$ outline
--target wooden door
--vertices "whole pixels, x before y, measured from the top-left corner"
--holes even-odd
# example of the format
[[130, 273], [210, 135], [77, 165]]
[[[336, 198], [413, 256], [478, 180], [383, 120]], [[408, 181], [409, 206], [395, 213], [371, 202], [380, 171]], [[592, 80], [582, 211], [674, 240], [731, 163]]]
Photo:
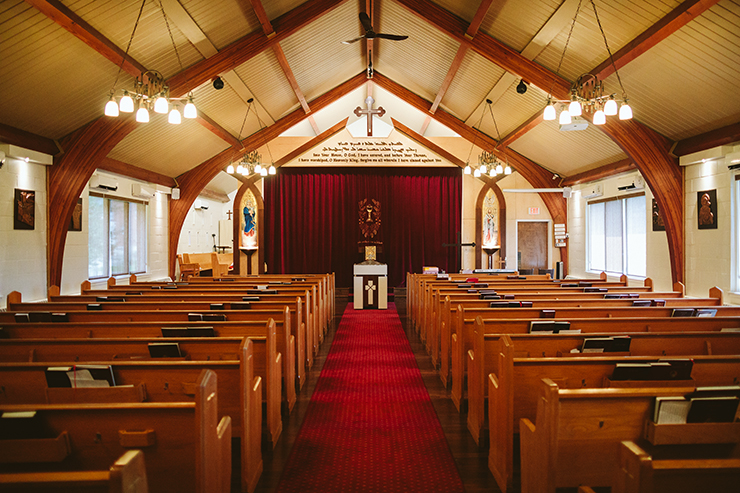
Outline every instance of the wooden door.
[[519, 269], [534, 269], [535, 274], [541, 269], [547, 269], [548, 235], [548, 222], [532, 222], [526, 221], [517, 223], [517, 250], [519, 254]]

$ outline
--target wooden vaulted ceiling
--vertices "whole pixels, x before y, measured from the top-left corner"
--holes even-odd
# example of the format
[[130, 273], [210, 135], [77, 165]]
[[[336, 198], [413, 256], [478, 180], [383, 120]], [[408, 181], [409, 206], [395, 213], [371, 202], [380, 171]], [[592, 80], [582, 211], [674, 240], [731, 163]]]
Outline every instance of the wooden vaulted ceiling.
[[[568, 183], [579, 183], [636, 167], [644, 174], [663, 211], [674, 211], [666, 218], [674, 280], [682, 280], [683, 232], [682, 176], [675, 156], [740, 139], [740, 4], [734, 0], [600, 0], [596, 3], [615, 63], [611, 64], [588, 0], [485, 0], [470, 2], [450, 0], [279, 0], [160, 0], [167, 17], [163, 18], [158, 1], [146, 1], [130, 50], [125, 54], [141, 1], [91, 2], [80, 0], [1, 0], [0, 11], [0, 53], [4, 62], [0, 92], [14, 96], [0, 98], [0, 140], [58, 155], [50, 174], [50, 203], [79, 194], [94, 168], [125, 170], [169, 185], [176, 178], [184, 198], [171, 206], [171, 226], [177, 228], [201, 188], [222, 171], [237, 150], [262, 147], [292, 129], [295, 150], [344, 120], [374, 87], [376, 99], [404, 102], [402, 112], [389, 111], [384, 119], [434, 146], [440, 125], [480, 147], [505, 155], [534, 187], [549, 186], [554, 172]], [[617, 92], [616, 65], [637, 118], [630, 122], [614, 122], [582, 132], [561, 133], [553, 123], [540, 121], [547, 93], [566, 99], [572, 81], [583, 72], [599, 73], [610, 92]], [[115, 121], [100, 116], [113, 80], [125, 88], [145, 68], [162, 71], [174, 95], [195, 94], [200, 118], [177, 127], [158, 121], [142, 126], [126, 120]], [[359, 11], [368, 12], [376, 31], [410, 35], [404, 42], [369, 40], [347, 46], [339, 42], [360, 35]], [[61, 256], [67, 232], [49, 229], [52, 256]], [[553, 217], [565, 217], [565, 203], [543, 194]], [[51, 282], [61, 275], [61, 258], [50, 260]], [[367, 90], [366, 66], [371, 60], [376, 74]], [[245, 118], [246, 101], [255, 98], [254, 117]], [[227, 87], [217, 92], [210, 83], [218, 75]], [[514, 90], [522, 79], [530, 88], [523, 96]], [[63, 216], [71, 214], [72, 201], [59, 205]], [[467, 156], [451, 153], [449, 162], [460, 163]], [[173, 56], [172, 41], [177, 45], [180, 62]], [[488, 116], [487, 98], [496, 121]], [[570, 28], [579, 5], [578, 22]]]

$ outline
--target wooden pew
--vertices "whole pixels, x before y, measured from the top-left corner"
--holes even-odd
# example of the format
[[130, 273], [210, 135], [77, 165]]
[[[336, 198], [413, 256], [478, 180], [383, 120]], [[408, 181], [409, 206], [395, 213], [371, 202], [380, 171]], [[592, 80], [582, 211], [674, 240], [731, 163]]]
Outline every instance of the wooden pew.
[[[636, 388], [562, 389], [552, 379], [544, 378], [540, 384], [536, 418], [536, 426], [527, 418], [521, 420], [521, 453], [522, 493], [547, 492], [555, 493], [557, 487], [577, 487], [583, 484], [594, 486], [615, 486], [620, 461], [620, 449], [622, 441], [641, 441], [650, 418], [655, 397], [683, 395], [690, 393], [694, 388], [667, 387], [663, 388], [648, 387], [649, 382]], [[730, 429], [736, 429], [740, 423], [714, 423]]]
[[27, 473], [6, 473], [0, 474], [0, 489], [7, 493], [36, 492], [75, 493], [83, 492], [88, 493], [149, 493], [143, 451], [134, 449], [126, 452], [106, 470], [71, 471], [67, 472], [53, 471], [45, 472], [39, 471]]
[[[487, 375], [489, 400], [488, 413], [489, 435], [489, 468], [502, 491], [510, 490], [513, 480], [514, 458], [514, 435], [519, 432], [519, 423], [522, 418], [535, 419], [538, 400], [541, 396], [539, 382], [544, 378], [549, 378], [563, 387], [574, 389], [602, 390], [606, 386], [621, 384], [609, 381], [617, 363], [628, 361], [635, 362], [655, 361], [658, 357], [652, 356], [628, 357], [612, 356], [536, 358], [515, 358], [511, 339], [504, 335], [502, 343], [505, 349], [499, 360], [499, 372]], [[691, 385], [701, 386], [714, 385], [732, 385], [740, 380], [740, 355], [698, 355], [690, 357], [694, 360]]]
[[[729, 316], [709, 317], [648, 317], [633, 317], [589, 318], [567, 319], [572, 330], [579, 330], [583, 333], [608, 333], [612, 334], [631, 333], [658, 332], [685, 330], [686, 325], [690, 323], [692, 331], [718, 331], [724, 328], [740, 328], [740, 317], [734, 316], [735, 307], [725, 307], [732, 311]], [[463, 327], [460, 333], [452, 336], [451, 358], [452, 386], [451, 396], [458, 410], [465, 396], [464, 380], [468, 376], [467, 365], [469, 352], [473, 347], [476, 331], [475, 321], [464, 320], [458, 324]], [[482, 319], [481, 334], [525, 334], [529, 332], [531, 319], [500, 319]]]
[[[169, 292], [174, 291], [192, 293], [223, 295], [232, 294], [251, 295], [251, 290], [264, 283], [255, 282], [248, 284], [233, 282], [225, 282], [213, 283], [213, 288], [204, 288], [200, 285], [187, 283], [136, 283], [132, 285], [116, 285], [114, 277], [108, 280], [108, 290], [91, 290], [89, 281], [83, 281], [80, 293], [101, 296], [115, 296], [122, 291], [128, 293], [144, 293], [147, 289], [152, 290]], [[318, 285], [311, 285], [311, 299], [307, 301], [307, 313], [312, 319], [312, 323], [306, 327], [313, 339], [314, 353], [318, 351], [318, 347], [321, 342], [330, 322], [329, 314], [331, 313], [328, 297], [324, 295]], [[276, 288], [279, 295], [301, 296], [305, 291], [306, 286], [282, 286]], [[261, 298], [265, 296], [270, 296], [269, 289], [258, 294]]]
[[[304, 367], [309, 368], [313, 367], [313, 357], [318, 348], [314, 346], [314, 341], [318, 341], [318, 336], [314, 336], [315, 317], [311, 312], [312, 301], [310, 289], [304, 290], [303, 294], [298, 296], [280, 295], [245, 296], [240, 293], [226, 294], [222, 293], [184, 292], [176, 290], [146, 290], [136, 291], [136, 295], [123, 292], [112, 295], [106, 291], [95, 291], [100, 294], [66, 295], [60, 295], [58, 286], [51, 286], [48, 291], [48, 302], [84, 302], [94, 304], [105, 304], [119, 302], [125, 300], [124, 302], [158, 303], [161, 305], [172, 301], [179, 302], [194, 302], [224, 304], [226, 309], [236, 309], [230, 305], [234, 303], [248, 303], [256, 309], [273, 309], [278, 302], [290, 305], [295, 302], [296, 310], [296, 323], [292, 325], [293, 333], [296, 338], [296, 348], [304, 354], [304, 359], [297, 358], [297, 364], [304, 360]], [[297, 376], [301, 384], [305, 379], [305, 371], [297, 368]], [[8, 310], [13, 311], [24, 311], [14, 305], [9, 301]], [[259, 298], [257, 301], [245, 301], [245, 299]], [[297, 315], [300, 308], [301, 316]], [[19, 296], [12, 299], [19, 300]], [[302, 337], [303, 344], [300, 343]]]
[[[638, 293], [633, 290], [617, 293], [587, 292], [576, 290], [565, 289], [561, 290], [543, 291], [538, 292], [528, 291], [499, 291], [497, 295], [513, 297], [513, 299], [497, 300], [488, 300], [489, 304], [496, 301], [517, 302], [533, 302], [543, 300], [569, 300], [573, 301], [585, 299], [596, 300], [604, 300], [606, 295], [632, 295], [642, 300], [651, 299], [658, 299], [663, 300], [682, 297], [682, 292], [664, 292], [660, 293], [643, 291]], [[460, 293], [456, 291], [440, 291], [438, 295], [439, 302], [430, 304], [424, 313], [422, 323], [420, 327], [420, 335], [427, 345], [440, 344], [435, 340], [439, 338], [439, 326], [446, 316], [444, 309], [445, 298], [450, 295], [452, 306], [467, 302], [477, 303], [472, 306], [480, 306], [480, 293]], [[426, 348], [432, 353], [431, 347]]]
[[[544, 279], [533, 280], [532, 277], [511, 279], [478, 277], [474, 276], [477, 280], [473, 283], [462, 283], [443, 280], [429, 279], [422, 281], [415, 296], [414, 322], [423, 327], [428, 313], [428, 308], [432, 302], [435, 295], [442, 291], [449, 291], [453, 293], [458, 293], [483, 289], [488, 290], [502, 290], [535, 291], [539, 289], [550, 290], [556, 290], [562, 292], [577, 290], [583, 291], [586, 287], [597, 287], [601, 288], [610, 287], [617, 289], [628, 287], [628, 281], [626, 276], [622, 276], [619, 281], [607, 281], [606, 273], [602, 273], [600, 279], [576, 279], [567, 281]], [[640, 291], [652, 291], [653, 281], [647, 278], [644, 283], [644, 288], [634, 288]], [[567, 288], [564, 286], [577, 286]]]
[[[191, 361], [163, 359], [140, 359], [144, 355], [148, 356], [147, 344], [158, 339], [93, 339], [49, 340], [37, 339], [0, 341], [0, 380], [0, 384], [4, 390], [0, 403], [50, 404], [92, 402], [161, 402], [184, 401], [192, 399], [194, 378], [204, 370], [215, 372], [221, 382], [219, 416], [233, 416], [233, 435], [240, 439], [242, 464], [241, 471], [243, 491], [253, 491], [262, 470], [261, 446], [262, 440], [262, 379], [254, 373], [266, 374], [270, 379], [280, 369], [277, 361], [266, 368], [265, 339], [253, 338], [221, 340], [214, 344], [215, 338], [186, 339], [174, 339], [197, 355], [218, 356], [212, 360]], [[112, 365], [118, 386], [107, 388], [47, 388], [44, 374], [47, 367], [69, 367], [82, 363]], [[273, 389], [273, 396], [268, 396], [267, 411], [269, 440], [274, 448], [281, 431], [279, 392], [276, 396]], [[17, 362], [19, 354], [28, 353], [31, 346], [35, 362]], [[111, 353], [126, 356], [131, 359], [105, 359]], [[210, 348], [198, 349], [198, 345], [206, 345]]]
[[97, 297], [89, 302], [90, 296], [81, 297], [75, 302], [73, 297], [65, 297], [65, 301], [51, 301], [44, 303], [24, 303], [20, 301], [20, 293], [14, 292], [8, 296], [8, 311], [15, 312], [40, 312], [57, 313], [86, 312], [91, 304], [103, 311], [127, 311], [146, 312], [163, 309], [171, 311], [179, 311], [205, 313], [212, 313], [216, 310], [224, 310], [225, 315], [232, 310], [251, 309], [258, 311], [263, 310], [284, 310], [285, 305], [290, 308], [291, 321], [297, 321], [290, 324], [291, 333], [294, 338], [295, 354], [293, 358], [295, 365], [295, 374], [298, 385], [301, 389], [306, 379], [305, 371], [309, 361], [306, 355], [306, 338], [303, 311], [303, 304], [300, 297], [280, 302], [262, 301], [244, 302], [240, 299], [236, 301], [225, 301], [217, 302], [197, 300], [195, 295], [183, 300], [178, 293], [158, 296], [156, 300], [142, 299], [142, 296], [130, 296], [121, 303], [120, 298], [112, 297], [113, 301], [98, 301]]
[[219, 254], [215, 252], [209, 252], [207, 253], [193, 253], [189, 254], [185, 253], [182, 254], [184, 263], [189, 264], [197, 264], [200, 271], [208, 270], [212, 270], [212, 277], [223, 277], [228, 275], [228, 268], [231, 263], [233, 258], [231, 253], [225, 254]]
[[[238, 359], [243, 364], [248, 361], [241, 349], [234, 351], [222, 345], [232, 343], [235, 337], [240, 341], [246, 337], [251, 340], [254, 359], [253, 375], [258, 376], [262, 383], [261, 395], [267, 406], [265, 421], [270, 432], [271, 440], [274, 445], [282, 431], [281, 410], [281, 401], [285, 396], [281, 390], [282, 370], [282, 355], [277, 349], [276, 323], [270, 319], [270, 323], [254, 322], [192, 322], [188, 326], [214, 329], [217, 337], [191, 338], [184, 348], [193, 359], [227, 362]], [[52, 349], [55, 343], [49, 339], [77, 339], [89, 343], [88, 351], [102, 354], [111, 352], [110, 341], [120, 337], [123, 332], [127, 334], [126, 342], [121, 342], [119, 354], [125, 355], [149, 353], [141, 341], [146, 339], [161, 342], [175, 341], [177, 338], [161, 338], [162, 328], [181, 327], [178, 322], [122, 322], [102, 324], [92, 323], [38, 323], [7, 325], [3, 329], [6, 339], [0, 339], [0, 349], [0, 354], [21, 353], [24, 342], [16, 339], [26, 339], [32, 344], [42, 341]], [[27, 351], [25, 360], [39, 360], [52, 350], [46, 350], [40, 342], [32, 354]], [[63, 351], [74, 360], [74, 348]], [[18, 356], [13, 356], [12, 361], [18, 361]], [[139, 349], [130, 349], [138, 344]], [[245, 378], [248, 383], [252, 378]]]
[[[484, 318], [494, 318], [500, 310], [508, 310], [504, 308], [490, 309], [490, 301], [482, 300], [452, 302], [451, 297], [446, 297], [441, 309], [440, 317], [436, 317], [439, 327], [439, 375], [446, 387], [450, 377], [452, 334], [456, 333], [459, 322], [458, 309], [464, 309], [463, 321], [471, 324], [475, 317], [480, 315]], [[532, 304], [532, 310], [555, 310], [556, 316], [560, 316], [562, 308], [592, 308], [601, 307], [605, 309], [633, 307], [633, 299], [625, 299], [582, 298], [566, 300], [560, 299], [521, 300]], [[686, 307], [714, 308], [722, 305], [722, 292], [717, 288], [713, 288], [710, 292], [710, 298], [667, 298], [663, 300], [667, 308]], [[533, 318], [538, 319], [542, 317], [542, 313], [538, 311]], [[522, 310], [520, 308], [510, 310]], [[514, 312], [520, 314], [525, 312]]]
[[[701, 491], [710, 491], [714, 493], [731, 493], [736, 492], [740, 483], [740, 458], [681, 458], [661, 459], [655, 458], [633, 441], [625, 441], [621, 443], [620, 456], [620, 469], [617, 483], [613, 489], [614, 493], [658, 493], [662, 492], [681, 493], [691, 493]], [[701, 425], [694, 428], [702, 432], [711, 426]]]
[[[281, 310], [221, 310], [206, 312], [220, 317], [224, 315], [229, 321], [238, 323], [252, 321], [265, 324], [271, 319], [276, 322], [276, 326], [280, 331], [277, 338], [277, 352], [281, 354], [283, 386], [283, 391], [287, 405], [288, 412], [292, 411], [296, 400], [296, 365], [295, 361], [296, 349], [295, 337], [291, 334], [290, 327], [291, 315], [288, 306]], [[149, 321], [161, 324], [168, 322], [177, 322], [182, 326], [190, 326], [195, 322], [189, 320], [190, 312], [186, 311], [167, 310], [141, 311], [122, 311], [105, 310], [101, 311], [91, 311], [67, 312], [66, 316], [70, 324], [74, 324], [78, 322], [93, 322], [99, 325], [96, 332], [100, 333], [111, 322], [140, 322]], [[16, 314], [4, 311], [0, 316], [0, 323], [6, 324], [4, 330], [12, 328], [13, 324], [22, 325], [37, 325], [37, 323], [28, 323], [16, 320]], [[128, 326], [123, 331], [116, 334], [107, 333], [102, 337], [115, 337], [124, 334], [135, 335]], [[153, 337], [157, 335], [149, 332], [145, 334], [139, 333], [138, 337]], [[245, 336], [253, 334], [245, 333], [227, 334], [230, 335]], [[208, 325], [222, 323], [218, 321], [212, 322], [208, 321]], [[68, 335], [62, 337], [74, 337]]]
[[39, 404], [0, 405], [0, 413], [32, 413], [49, 432], [49, 438], [17, 438], [4, 440], [0, 449], [0, 469], [3, 473], [14, 472], [35, 472], [39, 462], [54, 463], [59, 469], [86, 470], [105, 469], [129, 449], [142, 449], [151, 492], [192, 491], [205, 493], [216, 491], [225, 493], [231, 467], [231, 441], [230, 420], [227, 416], [218, 422], [218, 398], [216, 377], [213, 372], [204, 371], [197, 380], [195, 402], [146, 403], [130, 404], [85, 404], [63, 405]]
[[223, 289], [248, 287], [255, 289], [259, 286], [266, 286], [270, 289], [287, 290], [295, 288], [305, 288], [310, 289], [317, 288], [313, 295], [318, 299], [317, 311], [323, 324], [331, 321], [334, 316], [334, 298], [335, 294], [334, 273], [319, 275], [302, 275], [298, 278], [294, 275], [265, 275], [241, 277], [231, 276], [223, 278], [193, 278], [191, 282], [181, 283], [139, 282], [133, 274], [128, 285], [118, 286], [114, 277], [108, 280], [108, 289], [115, 290], [123, 289], [154, 288], [166, 286], [170, 288], [176, 285], [178, 289], [192, 285], [199, 290], [206, 286], [215, 287]]

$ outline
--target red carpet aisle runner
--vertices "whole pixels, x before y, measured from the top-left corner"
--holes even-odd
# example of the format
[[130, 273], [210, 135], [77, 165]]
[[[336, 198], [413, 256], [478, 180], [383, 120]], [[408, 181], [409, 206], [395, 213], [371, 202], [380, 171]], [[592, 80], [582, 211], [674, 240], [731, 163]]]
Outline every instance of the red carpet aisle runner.
[[388, 310], [354, 310], [350, 302], [345, 311], [306, 412], [305, 419], [277, 489], [279, 493], [298, 492], [463, 492], [463, 486], [447, 443], [394, 305], [390, 302]]

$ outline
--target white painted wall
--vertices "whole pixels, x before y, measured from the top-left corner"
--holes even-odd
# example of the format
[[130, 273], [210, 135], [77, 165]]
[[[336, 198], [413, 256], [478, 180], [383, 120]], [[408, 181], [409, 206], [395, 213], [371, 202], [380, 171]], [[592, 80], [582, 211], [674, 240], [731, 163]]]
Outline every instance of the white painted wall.
[[[225, 203], [200, 196], [196, 200], [187, 215], [183, 225], [178, 244], [177, 253], [205, 253], [213, 251], [214, 237], [215, 233], [216, 244], [219, 245], [219, 228], [218, 221], [228, 219], [227, 211], [233, 211], [233, 204], [234, 194], [229, 195], [230, 201]], [[194, 206], [199, 202], [206, 205], [208, 209], [198, 209]]]
[[[554, 248], [553, 229], [553, 224], [551, 216], [539, 193], [510, 193], [504, 192], [504, 197], [506, 204], [506, 269], [517, 269], [517, 225], [519, 221], [548, 221], [548, 259], [547, 268], [554, 269], [556, 261], [560, 261], [559, 249]], [[530, 189], [534, 187], [518, 173], [514, 173], [499, 181], [498, 184], [501, 189]], [[539, 214], [530, 214], [530, 208], [539, 209]]]
[[[517, 252], [517, 221], [524, 220], [532, 220], [545, 221], [549, 222], [548, 259], [549, 268], [554, 268], [554, 262], [561, 260], [559, 250], [554, 248], [552, 238], [552, 221], [549, 212], [538, 193], [504, 193], [504, 198], [506, 202], [506, 247], [507, 255], [505, 269], [516, 269]], [[463, 201], [462, 208], [463, 242], [467, 243], [475, 241], [476, 235], [476, 201], [484, 184], [482, 180], [475, 178], [471, 175], [463, 175]], [[514, 189], [533, 188], [518, 172], [497, 181], [498, 186], [503, 189], [507, 188]], [[463, 248], [463, 269], [475, 269], [475, 248]], [[539, 208], [540, 213], [536, 215], [530, 215], [528, 210], [532, 207]]]
[[[147, 273], [136, 276], [140, 280], [149, 280], [160, 279], [168, 277], [168, 206], [169, 194], [155, 193], [154, 197], [149, 200], [148, 214], [149, 228]], [[61, 294], [79, 294], [81, 282], [88, 280], [88, 233], [89, 229], [88, 210], [88, 195], [90, 190], [88, 186], [83, 194], [83, 219], [81, 232], [68, 232], [67, 241], [65, 248], [63, 264]], [[132, 185], [136, 183], [143, 185], [151, 189], [156, 189], [156, 185], [98, 169], [95, 174], [109, 177], [118, 182], [118, 191], [106, 191], [105, 194], [111, 197], [146, 200], [132, 195]], [[107, 280], [97, 280], [92, 282], [93, 288], [105, 288]], [[128, 277], [124, 276], [116, 279], [118, 284], [128, 284]]]
[[[590, 272], [586, 270], [587, 257], [586, 252], [586, 208], [588, 201], [614, 197], [635, 192], [620, 192], [617, 188], [618, 184], [631, 177], [639, 176], [638, 172], [630, 172], [603, 180], [575, 186], [568, 202], [569, 264], [569, 273], [570, 277], [587, 278], [598, 277], [599, 272]], [[646, 185], [645, 190], [647, 235], [646, 242], [647, 268], [647, 276], [653, 280], [656, 291], [669, 291], [673, 290], [666, 232], [652, 232], [652, 192]], [[601, 197], [586, 200], [583, 196], [593, 189], [595, 185], [601, 185], [603, 193]], [[645, 280], [641, 278], [630, 279], [630, 285], [643, 285]]]
[[[685, 234], [686, 256], [686, 277], [687, 296], [707, 297], [709, 289], [716, 286], [722, 288], [727, 295], [726, 302], [740, 303], [740, 296], [731, 295], [732, 281], [731, 255], [732, 251], [732, 187], [735, 183], [734, 176], [735, 172], [729, 171], [722, 158], [684, 167], [685, 179], [685, 213], [686, 227]], [[717, 229], [698, 229], [697, 192], [717, 189]]]
[[[7, 295], [13, 291], [20, 291], [23, 301], [37, 301], [46, 299], [47, 266], [46, 260], [47, 228], [47, 203], [46, 166], [25, 162], [14, 158], [6, 157], [4, 166], [0, 170], [0, 308], [5, 308]], [[35, 228], [31, 230], [14, 230], [14, 189], [31, 190], [35, 191]]]

